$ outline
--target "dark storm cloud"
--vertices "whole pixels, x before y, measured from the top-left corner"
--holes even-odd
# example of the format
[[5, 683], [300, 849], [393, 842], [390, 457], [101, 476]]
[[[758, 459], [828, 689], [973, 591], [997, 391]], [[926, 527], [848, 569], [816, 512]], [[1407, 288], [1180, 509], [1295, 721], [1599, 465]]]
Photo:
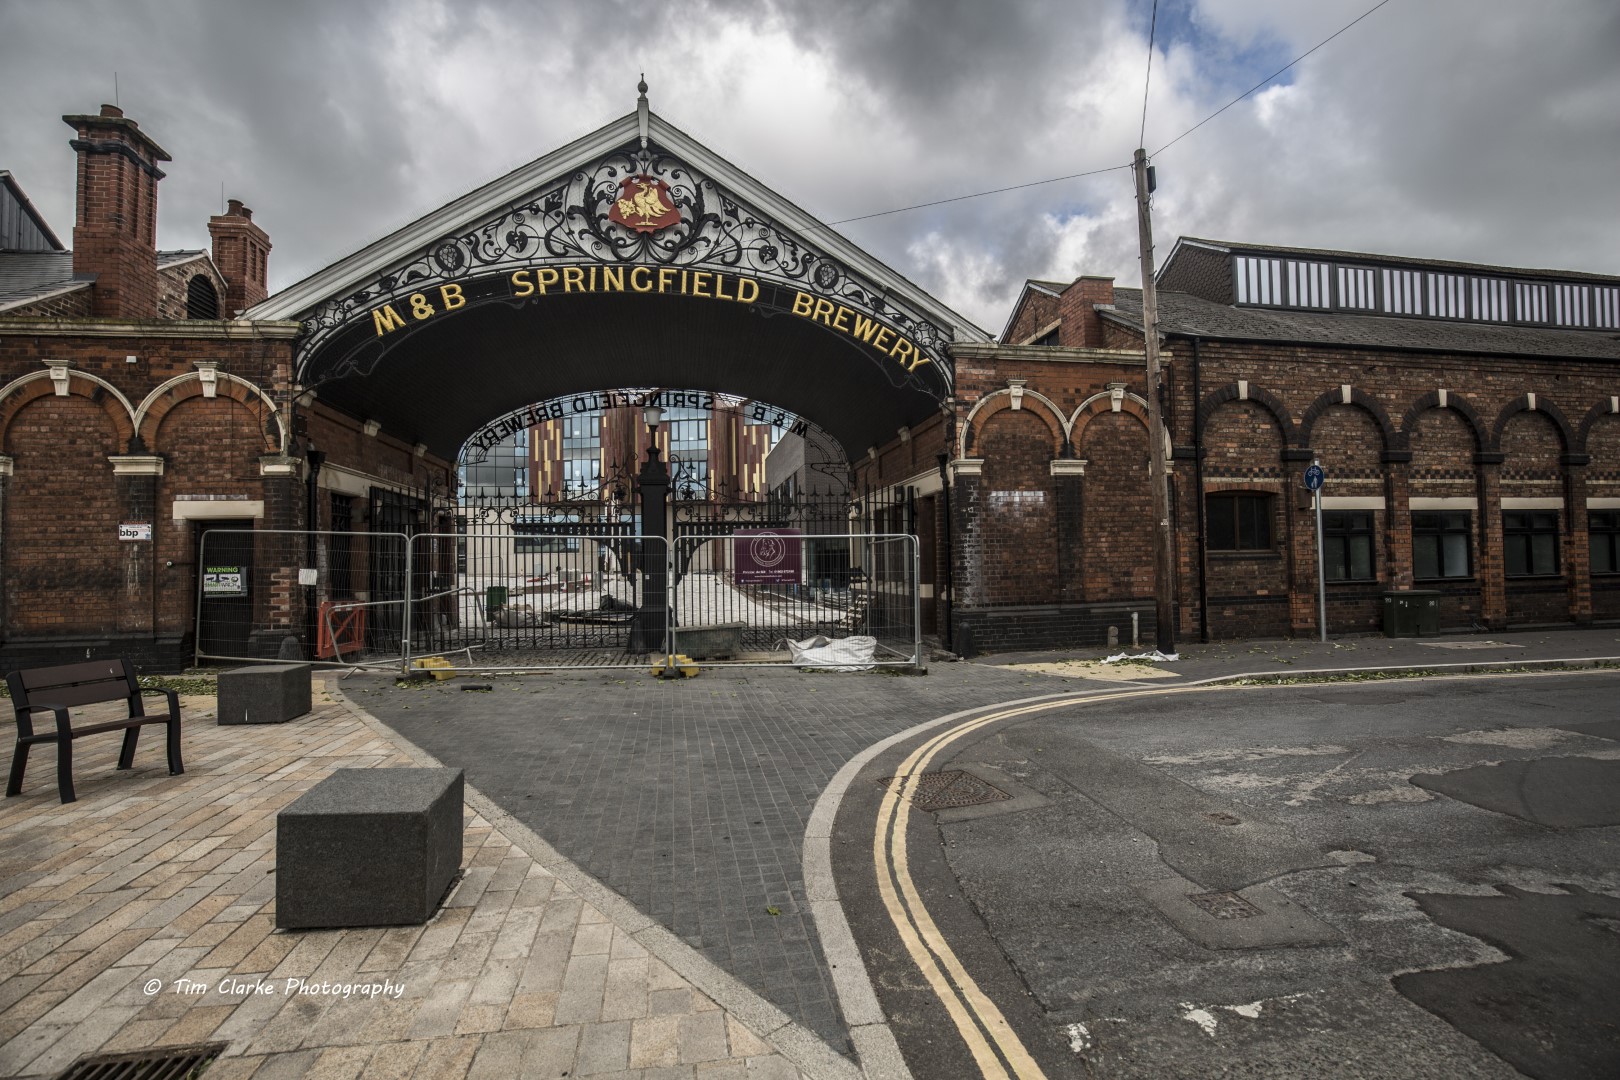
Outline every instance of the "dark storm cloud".
[[[59, 116], [109, 101], [116, 69], [124, 108], [175, 157], [161, 191], [161, 246], [202, 246], [221, 192], [244, 200], [273, 236], [272, 284], [281, 288], [472, 189], [633, 109], [636, 76], [647, 71], [655, 111], [826, 221], [1128, 162], [1138, 138], [1149, 0], [985, 4], [980, 0], [724, 0], [687, 4], [526, 2], [127, 0], [123, 2], [0, 3], [0, 168], [11, 168], [62, 236], [72, 230], [72, 156]], [[1509, 2], [1396, 0], [1267, 89], [1164, 153], [1155, 210], [1162, 255], [1178, 233], [1496, 261], [1620, 271], [1620, 228], [1610, 207], [1620, 155], [1620, 10], [1602, 0], [1573, 0], [1552, 11]], [[998, 331], [1023, 279], [1100, 272], [1136, 281], [1136, 234], [1129, 173], [1116, 172], [847, 224], [839, 230], [989, 329]], [[1251, 83], [1361, 14], [1372, 1], [1164, 0], [1147, 131], [1149, 150], [1165, 144]]]

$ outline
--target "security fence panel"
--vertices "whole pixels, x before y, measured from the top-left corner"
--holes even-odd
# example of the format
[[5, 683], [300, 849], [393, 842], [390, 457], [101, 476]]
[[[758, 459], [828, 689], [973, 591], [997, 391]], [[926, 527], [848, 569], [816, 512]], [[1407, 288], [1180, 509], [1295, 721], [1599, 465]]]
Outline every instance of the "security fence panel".
[[402, 533], [301, 531], [203, 527], [200, 531], [196, 569], [195, 655], [197, 662], [303, 660], [332, 665], [398, 664], [403, 654], [406, 580], [406, 536]]
[[663, 597], [669, 550], [661, 537], [640, 538], [620, 531], [587, 531], [593, 523], [556, 523], [544, 530], [496, 522], [483, 524], [473, 515], [456, 533], [419, 533], [409, 541], [412, 587], [408, 614], [411, 657], [442, 656], [455, 670], [529, 670], [584, 666], [603, 667], [644, 666], [648, 657], [665, 653], [667, 613]]
[[799, 658], [803, 649], [854, 638], [875, 639], [871, 658], [858, 662], [845, 651], [824, 666], [919, 665], [920, 661], [917, 578], [917, 542], [915, 536], [880, 534], [803, 534], [793, 529], [741, 529], [717, 535], [683, 535], [676, 540], [671, 569], [670, 612], [673, 650], [697, 660], [726, 660], [740, 663], [824, 665]]

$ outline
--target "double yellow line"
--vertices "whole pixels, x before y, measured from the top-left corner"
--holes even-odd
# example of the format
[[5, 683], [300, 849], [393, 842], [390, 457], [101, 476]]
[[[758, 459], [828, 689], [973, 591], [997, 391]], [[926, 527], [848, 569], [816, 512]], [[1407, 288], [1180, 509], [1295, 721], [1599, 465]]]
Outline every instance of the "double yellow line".
[[1045, 1080], [1045, 1075], [1000, 1011], [966, 971], [927, 910], [910, 875], [906, 836], [912, 797], [922, 774], [947, 746], [992, 724], [1056, 709], [1092, 703], [1180, 693], [1208, 692], [1209, 685], [1127, 691], [1082, 698], [1065, 698], [996, 711], [958, 724], [926, 741], [905, 759], [881, 801], [874, 838], [874, 860], [879, 893], [901, 940], [938, 999], [943, 1004], [986, 1080]]

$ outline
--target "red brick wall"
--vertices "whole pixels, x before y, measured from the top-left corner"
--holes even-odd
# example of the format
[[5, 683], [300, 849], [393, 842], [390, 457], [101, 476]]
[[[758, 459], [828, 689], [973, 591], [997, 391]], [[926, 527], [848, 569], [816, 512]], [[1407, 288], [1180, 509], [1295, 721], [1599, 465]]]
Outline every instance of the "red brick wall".
[[[1288, 599], [1290, 534], [1281, 460], [1283, 436], [1271, 412], [1255, 400], [1222, 403], [1208, 419], [1203, 440], [1207, 451], [1204, 469], [1206, 492], [1243, 491], [1271, 495], [1273, 514], [1273, 550], [1261, 552], [1209, 552], [1207, 588], [1212, 636], [1219, 638], [1285, 635], [1291, 626]], [[1142, 557], [1150, 560], [1151, 550]]]
[[183, 321], [188, 318], [187, 307], [190, 280], [195, 276], [202, 275], [212, 284], [218, 300], [218, 318], [227, 319], [232, 316], [227, 307], [225, 282], [207, 259], [197, 259], [159, 270], [158, 318]]
[[[173, 520], [175, 496], [206, 494], [254, 500], [264, 499], [263, 482], [259, 474], [259, 457], [265, 453], [258, 415], [241, 403], [223, 396], [212, 399], [191, 397], [181, 401], [160, 421], [155, 445], [163, 448], [166, 469], [158, 484], [157, 517], [154, 533], [159, 570], [159, 632], [185, 633], [191, 628], [197, 584], [194, 547], [197, 522]], [[255, 527], [269, 527], [269, 522], [260, 520]]]
[[1043, 331], [1058, 319], [1059, 302], [1057, 297], [1030, 288], [1024, 295], [1022, 304], [1006, 335], [1006, 342], [1012, 344], [1022, 344]]
[[980, 525], [981, 597], [989, 605], [1034, 604], [1051, 601], [1056, 563], [1055, 492], [1050, 473], [1050, 438], [1046, 423], [1026, 412], [1002, 411], [986, 424], [981, 440], [985, 462], [979, 485], [982, 502]]
[[1112, 304], [1114, 300], [1113, 279], [1087, 276], [1076, 279], [1060, 297], [1059, 310], [1062, 321], [1059, 336], [1059, 344], [1068, 347], [1101, 348], [1105, 345], [1103, 323], [1094, 306], [1100, 304]]
[[92, 309], [92, 289], [84, 288], [56, 296], [31, 304], [10, 309], [0, 314], [0, 318], [20, 319], [57, 318], [88, 318]]
[[32, 400], [15, 414], [6, 432], [6, 450], [14, 459], [15, 475], [10, 479], [4, 526], [4, 577], [6, 634], [9, 639], [18, 635], [108, 633], [117, 631], [124, 580], [123, 553], [116, 533], [120, 518], [109, 455], [117, 452], [117, 434], [104, 409], [83, 396], [47, 396]]
[[1147, 597], [1153, 595], [1153, 514], [1148, 469], [1149, 449], [1144, 426], [1135, 416], [1113, 412], [1100, 414], [1087, 423], [1078, 456], [1087, 462], [1083, 482], [1083, 534], [1084, 601], [1091, 602]]
[[[1315, 419], [1310, 442], [1322, 461], [1332, 465], [1322, 490], [1323, 497], [1386, 497], [1386, 480], [1381, 459], [1385, 439], [1374, 417], [1358, 405], [1333, 404]], [[1331, 626], [1347, 632], [1377, 632], [1382, 622], [1382, 592], [1389, 587], [1393, 555], [1379, 539], [1387, 536], [1387, 511], [1371, 510], [1374, 533], [1373, 554], [1375, 578], [1369, 582], [1329, 582], [1327, 590]], [[1317, 568], [1314, 521], [1307, 521], [1307, 528], [1294, 528], [1292, 557], [1297, 571], [1296, 592], [1315, 593]], [[1306, 605], [1310, 610], [1303, 615], [1296, 609], [1296, 622], [1309, 622], [1315, 618], [1314, 606]], [[1295, 500], [1301, 498], [1296, 487]]]
[[[1560, 455], [1565, 451], [1557, 426], [1545, 413], [1526, 411], [1510, 417], [1502, 431], [1498, 445], [1505, 458], [1501, 468], [1500, 494], [1502, 498], [1563, 498], [1565, 491]], [[1508, 623], [1542, 623], [1566, 621], [1569, 603], [1567, 576], [1575, 559], [1583, 555], [1571, 542], [1568, 504], [1557, 511], [1561, 533], [1558, 544], [1560, 575], [1556, 578], [1509, 578], [1504, 581]], [[1579, 538], [1583, 546], [1589, 542], [1585, 534]]]

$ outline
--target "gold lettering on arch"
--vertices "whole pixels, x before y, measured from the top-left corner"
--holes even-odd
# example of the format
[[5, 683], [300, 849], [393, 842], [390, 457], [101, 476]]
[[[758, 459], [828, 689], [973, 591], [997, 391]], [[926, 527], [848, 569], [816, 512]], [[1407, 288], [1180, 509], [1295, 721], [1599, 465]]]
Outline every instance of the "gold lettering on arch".
[[[620, 264], [583, 264], [520, 268], [508, 274], [509, 295], [515, 299], [563, 294], [610, 292], [658, 293], [686, 296], [701, 300], [754, 304], [761, 295], [761, 283], [754, 277], [711, 270]], [[912, 340], [877, 319], [810, 293], [796, 291], [788, 310], [795, 316], [817, 322], [890, 358], [910, 372], [933, 361]], [[418, 293], [384, 303], [370, 311], [374, 332], [379, 338], [467, 306], [467, 281], [442, 284], [434, 294]], [[405, 314], [395, 304], [405, 304]]]

